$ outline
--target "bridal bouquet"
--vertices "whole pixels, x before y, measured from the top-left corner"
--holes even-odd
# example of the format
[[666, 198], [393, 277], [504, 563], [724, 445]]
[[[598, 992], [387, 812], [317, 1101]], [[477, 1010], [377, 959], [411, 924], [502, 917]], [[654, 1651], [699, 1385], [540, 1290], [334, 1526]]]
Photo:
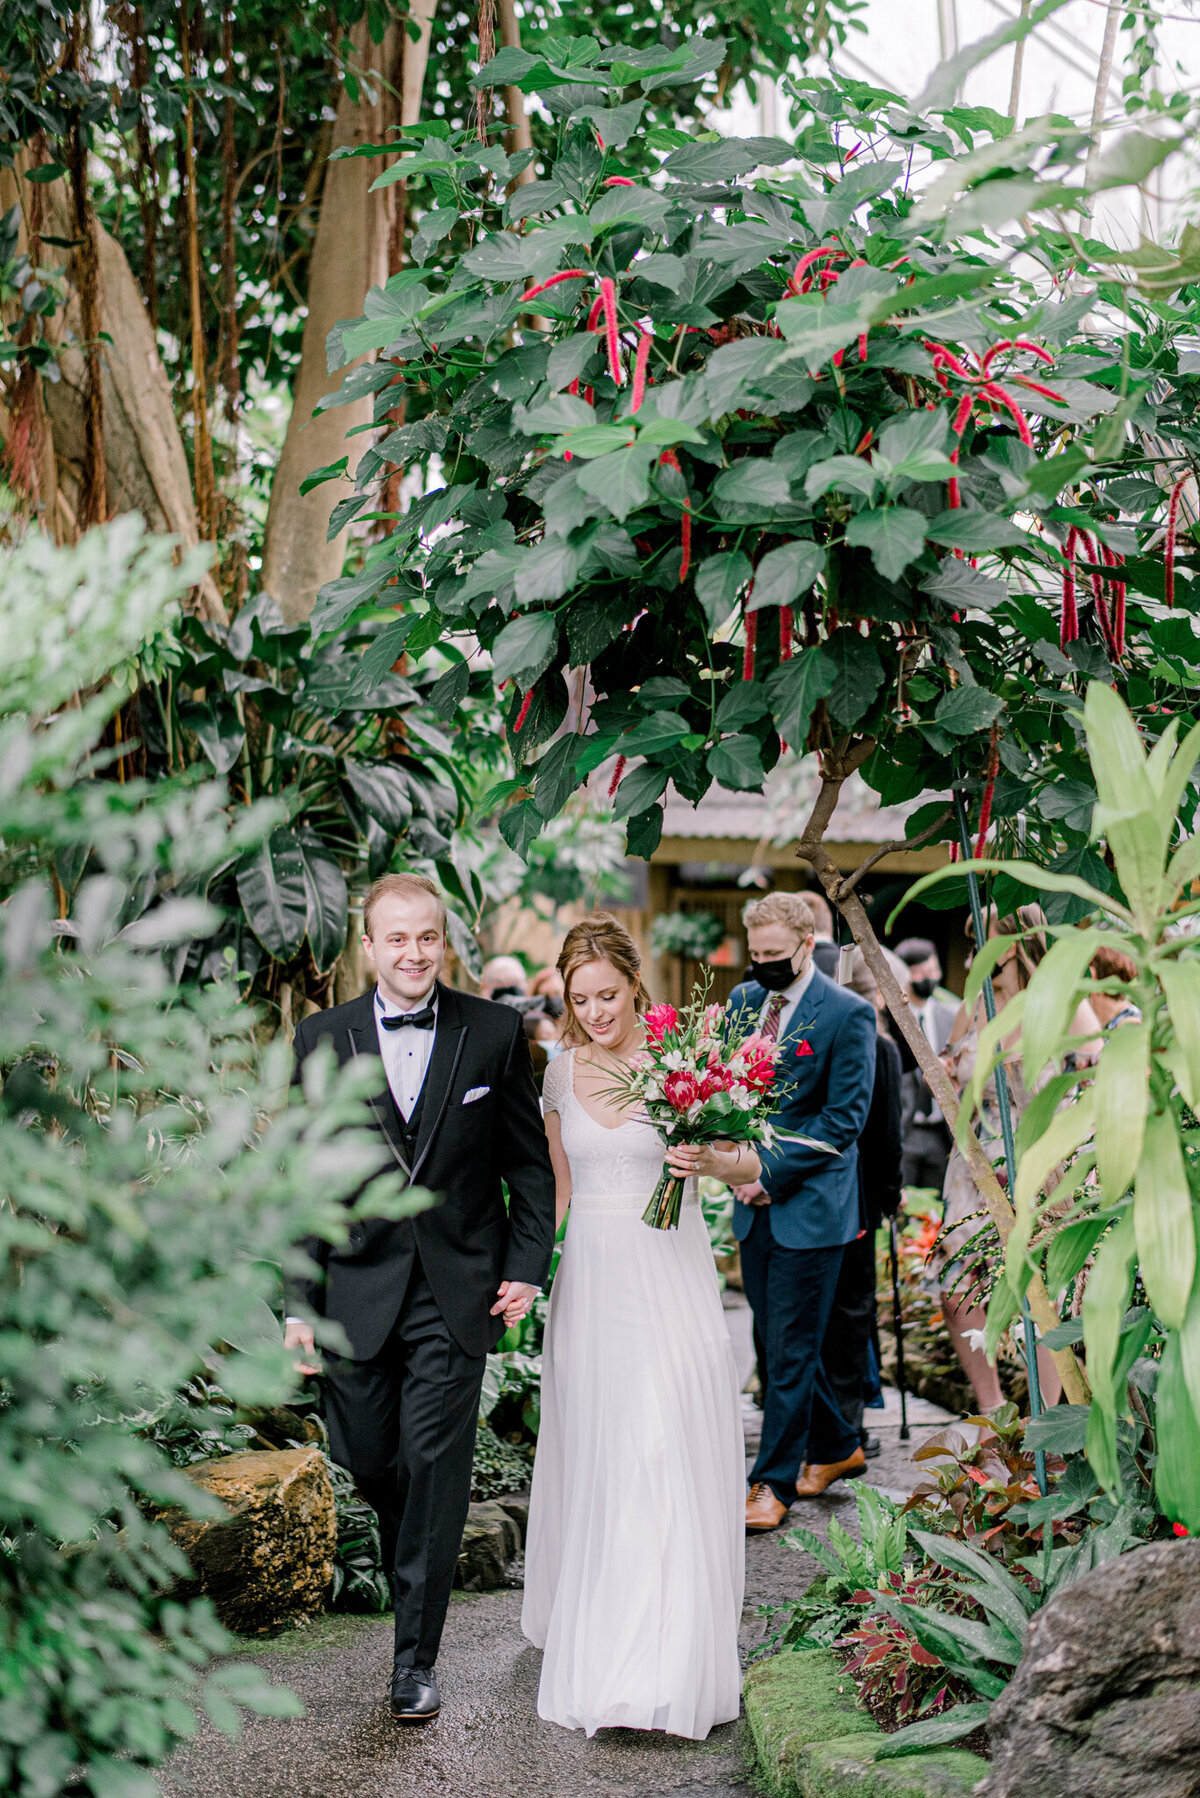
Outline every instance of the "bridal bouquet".
[[[672, 1004], [659, 1004], [642, 1016], [647, 1046], [617, 1078], [610, 1093], [623, 1106], [637, 1105], [640, 1118], [656, 1127], [666, 1143], [770, 1144], [774, 1138], [767, 1113], [776, 1075], [779, 1048], [756, 1031], [739, 1029], [719, 1004], [707, 1004], [702, 993], [681, 1014]], [[665, 1169], [643, 1218], [653, 1228], [670, 1229], [678, 1226], [684, 1182]]]

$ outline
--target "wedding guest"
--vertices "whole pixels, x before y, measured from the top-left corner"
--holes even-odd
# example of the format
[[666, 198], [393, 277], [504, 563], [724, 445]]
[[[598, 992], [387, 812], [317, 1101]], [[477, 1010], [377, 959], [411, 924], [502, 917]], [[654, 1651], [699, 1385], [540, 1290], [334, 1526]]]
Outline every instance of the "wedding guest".
[[514, 956], [502, 954], [493, 957], [484, 963], [480, 977], [480, 996], [486, 999], [494, 1000], [509, 996], [526, 996], [527, 990], [525, 970], [520, 961]]
[[[924, 1076], [906, 1045], [902, 1045], [903, 1088], [902, 1093], [903, 1185], [942, 1191], [952, 1143], [951, 1133]], [[959, 1002], [941, 986], [942, 970], [936, 947], [929, 939], [914, 937], [903, 940], [894, 952], [904, 967], [904, 985], [923, 1032], [935, 1052], [940, 1055], [949, 1038]]]
[[[1090, 996], [1090, 1003], [1102, 1029], [1108, 1033], [1124, 1024], [1141, 1021], [1141, 1011], [1124, 993], [1110, 994], [1094, 992]], [[1090, 972], [1095, 980], [1119, 979], [1131, 982], [1136, 976], [1137, 966], [1133, 958], [1115, 947], [1106, 944], [1099, 950], [1090, 963]]]
[[886, 1010], [876, 980], [861, 949], [855, 947], [847, 987], [870, 1003], [876, 1013], [875, 1074], [867, 1121], [858, 1141], [858, 1179], [865, 1225], [857, 1238], [846, 1246], [821, 1354], [824, 1370], [841, 1415], [856, 1432], [866, 1457], [879, 1453], [878, 1440], [870, 1438], [864, 1426], [864, 1406], [870, 1373], [871, 1345], [877, 1338], [876, 1305], [876, 1235], [884, 1216], [895, 1216], [901, 1203], [901, 1063], [899, 1050], [885, 1030]]
[[[873, 1091], [876, 1027], [871, 1007], [821, 974], [813, 962], [815, 931], [806, 896], [777, 891], [749, 903], [743, 911], [753, 976], [730, 996], [730, 1014], [756, 1025], [781, 1047], [782, 1089], [775, 1113], [781, 1137], [762, 1151], [761, 1178], [735, 1188], [734, 1234], [739, 1239], [745, 1291], [765, 1348], [767, 1376], [761, 1443], [746, 1508], [746, 1526], [752, 1533], [775, 1529], [796, 1497], [816, 1494], [845, 1474], [860, 1472], [866, 1463], [856, 1432], [841, 1415], [820, 1365], [820, 1350], [838, 1282], [845, 1245], [854, 1241], [861, 1226], [856, 1152]], [[797, 1140], [800, 1134], [828, 1146], [817, 1149]]]
[[553, 1007], [547, 1007], [551, 1016], [558, 1017], [562, 1015], [565, 988], [562, 978], [555, 966], [547, 966], [537, 970], [528, 980], [528, 991], [531, 996], [540, 996], [553, 1002]]
[[814, 963], [821, 973], [832, 979], [836, 979], [840, 952], [834, 939], [832, 910], [824, 896], [817, 889], [809, 889], [803, 894], [814, 920]]

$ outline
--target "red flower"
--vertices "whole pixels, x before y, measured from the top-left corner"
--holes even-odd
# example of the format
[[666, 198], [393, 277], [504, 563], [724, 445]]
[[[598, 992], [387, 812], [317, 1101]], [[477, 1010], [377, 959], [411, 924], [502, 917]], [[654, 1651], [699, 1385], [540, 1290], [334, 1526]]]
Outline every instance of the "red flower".
[[675, 1007], [668, 1003], [659, 1003], [644, 1014], [643, 1021], [645, 1032], [649, 1040], [656, 1043], [661, 1042], [665, 1035], [675, 1030], [678, 1024], [678, 1013]]
[[1174, 1535], [1178, 1537], [1188, 1537], [1190, 1533], [1186, 1526], [1177, 1522], [1172, 1525]]
[[669, 1075], [664, 1083], [664, 1095], [668, 1103], [679, 1113], [685, 1113], [701, 1095], [701, 1089], [695, 1077], [690, 1071], [680, 1070]]
[[752, 1090], [760, 1094], [765, 1093], [773, 1084], [775, 1069], [774, 1060], [767, 1055], [749, 1060], [744, 1078], [746, 1085]]
[[710, 1063], [700, 1084], [700, 1097], [705, 1100], [722, 1091], [728, 1091], [733, 1083], [733, 1076], [728, 1066], [719, 1063], [715, 1064]]
[[799, 1044], [796, 1050], [797, 1057], [805, 1057], [814, 1055], [814, 1051], [810, 1043], [806, 1040], [802, 1040]]

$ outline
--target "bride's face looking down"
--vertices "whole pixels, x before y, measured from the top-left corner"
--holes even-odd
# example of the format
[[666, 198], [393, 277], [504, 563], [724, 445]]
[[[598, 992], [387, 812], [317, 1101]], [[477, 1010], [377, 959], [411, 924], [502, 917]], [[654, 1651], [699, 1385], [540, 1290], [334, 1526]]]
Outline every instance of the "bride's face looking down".
[[566, 993], [570, 1009], [592, 1042], [613, 1054], [622, 1055], [641, 1045], [641, 1031], [634, 984], [608, 960], [595, 960], [577, 967], [571, 974]]

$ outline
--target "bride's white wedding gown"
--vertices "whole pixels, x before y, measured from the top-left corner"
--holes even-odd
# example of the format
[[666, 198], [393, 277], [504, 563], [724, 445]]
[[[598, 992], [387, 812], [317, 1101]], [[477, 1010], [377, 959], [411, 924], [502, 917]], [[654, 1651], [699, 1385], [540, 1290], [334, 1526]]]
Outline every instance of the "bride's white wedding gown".
[[744, 1587], [744, 1453], [738, 1384], [709, 1241], [697, 1198], [689, 1189], [677, 1231], [651, 1230], [641, 1216], [663, 1170], [664, 1151], [655, 1129], [634, 1120], [608, 1128], [587, 1112], [574, 1091], [574, 1050], [551, 1061], [544, 1081], [544, 1108], [558, 1112], [573, 1184], [566, 1242], [552, 1290], [544, 1349], [540, 1432], [532, 1486], [522, 1623], [525, 1635], [544, 1650], [538, 1715], [568, 1728], [641, 1727], [697, 1739], [739, 1714], [740, 1674], [737, 1641]]

